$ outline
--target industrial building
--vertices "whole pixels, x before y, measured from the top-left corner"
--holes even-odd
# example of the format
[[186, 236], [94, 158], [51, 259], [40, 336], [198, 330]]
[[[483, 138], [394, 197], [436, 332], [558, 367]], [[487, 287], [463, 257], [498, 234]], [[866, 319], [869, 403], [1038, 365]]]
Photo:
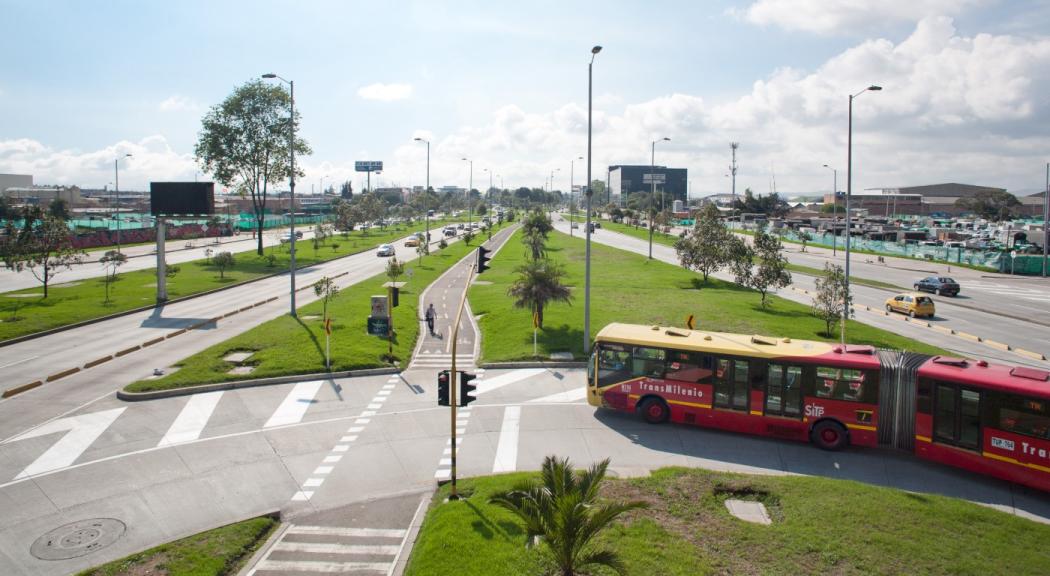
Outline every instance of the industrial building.
[[[904, 187], [867, 189], [859, 193], [855, 192], [851, 195], [851, 210], [864, 210], [872, 216], [912, 215], [927, 216], [956, 216], [966, 213], [964, 209], [955, 204], [959, 199], [972, 197], [981, 192], [988, 191], [1006, 192], [1001, 188], [954, 183], [939, 184]], [[1022, 203], [1018, 210], [1021, 216], [1041, 216], [1043, 208], [1042, 194], [1032, 196], [1022, 196], [1017, 199]], [[828, 194], [824, 195], [824, 204], [845, 204], [845, 194], [840, 191], [837, 195]]]
[[688, 200], [687, 169], [681, 168], [669, 168], [665, 166], [633, 165], [616, 165], [608, 167], [608, 179], [611, 201], [622, 205], [630, 194], [636, 192], [651, 193], [653, 181], [655, 178], [657, 191], [667, 193], [670, 200], [680, 200], [686, 204]]

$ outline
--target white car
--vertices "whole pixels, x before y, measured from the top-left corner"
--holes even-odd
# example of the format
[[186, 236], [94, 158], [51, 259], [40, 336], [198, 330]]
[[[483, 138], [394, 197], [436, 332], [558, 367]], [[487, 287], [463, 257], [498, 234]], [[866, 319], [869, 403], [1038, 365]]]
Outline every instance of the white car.
[[383, 244], [378, 247], [377, 253], [377, 257], [389, 257], [395, 255], [395, 249], [393, 245], [389, 244]]

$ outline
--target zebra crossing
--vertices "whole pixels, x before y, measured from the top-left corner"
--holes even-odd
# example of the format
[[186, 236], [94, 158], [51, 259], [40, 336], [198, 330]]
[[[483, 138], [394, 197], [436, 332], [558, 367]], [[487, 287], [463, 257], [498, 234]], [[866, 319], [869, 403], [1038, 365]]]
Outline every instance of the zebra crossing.
[[1043, 286], [1033, 287], [1017, 284], [1007, 284], [995, 282], [979, 281], [967, 281], [964, 287], [965, 290], [973, 290], [1037, 302], [1050, 303], [1050, 292]]
[[334, 526], [292, 525], [287, 528], [248, 574], [248, 576], [268, 576], [272, 574], [307, 573], [374, 574], [390, 574], [403, 547], [408, 531], [404, 529], [390, 528], [365, 528]]

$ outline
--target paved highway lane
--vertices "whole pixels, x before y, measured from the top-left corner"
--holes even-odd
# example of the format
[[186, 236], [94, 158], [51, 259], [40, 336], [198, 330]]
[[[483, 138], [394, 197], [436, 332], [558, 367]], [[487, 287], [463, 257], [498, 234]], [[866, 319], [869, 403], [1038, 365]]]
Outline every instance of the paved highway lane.
[[[1050, 368], [1050, 362], [1039, 361], [931, 329], [920, 323], [905, 322], [902, 315], [887, 316], [883, 314], [885, 300], [891, 294], [883, 290], [854, 284], [850, 287], [854, 297], [855, 318], [859, 321], [947, 349], [962, 355], [980, 357], [1015, 364], [1024, 364]], [[1017, 320], [990, 313], [954, 306], [950, 298], [935, 297], [939, 315], [931, 324], [973, 334], [996, 341], [1050, 355], [1050, 326]], [[644, 240], [599, 228], [592, 236], [592, 241], [644, 255], [648, 253], [648, 243]], [[674, 249], [665, 245], [653, 243], [653, 258], [676, 265], [678, 261]], [[786, 289], [776, 295], [810, 306], [812, 302], [811, 296]], [[814, 277], [801, 274], [792, 274], [795, 286], [813, 290]], [[556, 217], [555, 227], [560, 231], [568, 233], [568, 222]], [[731, 281], [732, 277], [723, 271], [714, 275], [718, 278]], [[872, 313], [865, 310], [864, 305], [872, 307]], [[861, 272], [850, 270], [854, 275], [861, 276]]]
[[[291, 523], [352, 503], [430, 489], [447, 468], [450, 410], [436, 406], [435, 368], [426, 367], [396, 375], [296, 383], [126, 404], [109, 396], [43, 429], [0, 444], [0, 501], [7, 521], [0, 529], [0, 574], [65, 574], [218, 525], [278, 508]], [[584, 370], [479, 370], [477, 401], [459, 414], [459, 478], [515, 470], [536, 470], [548, 453], [569, 457], [581, 467], [609, 456], [615, 475], [638, 475], [652, 468], [673, 465], [765, 474], [812, 474], [963, 497], [1027, 517], [1050, 519], [1050, 496], [942, 466], [923, 462], [897, 451], [861, 449], [830, 453], [802, 444], [674, 425], [651, 426], [630, 415], [595, 410], [584, 403]], [[115, 518], [127, 524], [126, 534], [113, 545], [78, 559], [44, 562], [29, 554], [30, 544], [42, 534], [71, 521], [99, 517]]]

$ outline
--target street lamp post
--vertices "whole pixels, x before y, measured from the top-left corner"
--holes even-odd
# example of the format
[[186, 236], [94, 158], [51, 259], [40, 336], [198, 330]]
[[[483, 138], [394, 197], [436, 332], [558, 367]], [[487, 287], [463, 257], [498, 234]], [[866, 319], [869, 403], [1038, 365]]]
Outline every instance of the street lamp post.
[[[832, 171], [833, 171], [833, 207], [837, 205], [837, 169], [830, 167], [827, 163], [822, 166]], [[833, 257], [837, 255], [837, 236], [833, 231]]]
[[850, 207], [852, 176], [852, 103], [855, 98], [867, 91], [882, 91], [881, 86], [872, 85], [857, 93], [849, 95], [848, 118], [847, 178], [846, 211], [845, 265], [845, 286], [841, 332], [841, 343], [845, 346], [845, 332], [846, 320], [849, 314], [850, 290], [850, 256], [851, 234], [851, 218]]
[[656, 186], [655, 163], [655, 144], [659, 141], [671, 141], [667, 136], [660, 139], [652, 141], [651, 156], [651, 168], [649, 176], [651, 180], [652, 190], [648, 204], [649, 218], [649, 251], [648, 258], [652, 260], [653, 230], [653, 212], [655, 197]]
[[583, 347], [585, 355], [590, 353], [590, 281], [591, 259], [591, 203], [592, 199], [591, 180], [592, 150], [592, 109], [593, 65], [595, 57], [603, 48], [596, 45], [591, 49], [592, 57], [588, 67], [588, 120], [587, 143], [587, 179], [585, 187], [586, 201], [586, 219], [585, 232], [586, 236], [585, 249], [585, 286], [584, 337]]
[[290, 232], [290, 314], [294, 319], [297, 315], [296, 308], [296, 284], [295, 280], [296, 270], [296, 245], [294, 196], [295, 184], [295, 160], [294, 147], [295, 143], [294, 96], [294, 81], [287, 80], [273, 73], [268, 73], [261, 76], [266, 79], [277, 79], [288, 84], [290, 89], [289, 147], [290, 163], [290, 181], [289, 210], [291, 215]]
[[424, 204], [423, 208], [425, 215], [425, 237], [428, 244], [430, 240], [429, 223], [429, 211], [428, 207], [429, 183], [430, 147], [430, 141], [419, 137], [417, 137], [413, 140], [425, 143], [427, 148], [426, 177], [426, 187], [424, 191]]
[[468, 230], [472, 222], [472, 200], [471, 202], [472, 180], [473, 164], [471, 159], [465, 157], [461, 160], [468, 162], [470, 166], [469, 177], [469, 186], [466, 194], [466, 198], [468, 207]]
[[574, 191], [574, 163], [576, 159], [583, 160], [583, 155], [570, 160], [570, 196], [569, 200], [570, 214], [570, 237], [573, 237], [572, 228], [573, 222], [572, 218], [575, 212]]
[[[119, 186], [119, 175], [118, 164], [120, 157], [119, 157], [114, 160], [115, 182], [116, 207], [115, 216], [117, 226], [116, 231], [116, 244], [117, 252], [120, 253], [120, 209]], [[127, 153], [122, 157], [132, 157], [132, 153]]]

